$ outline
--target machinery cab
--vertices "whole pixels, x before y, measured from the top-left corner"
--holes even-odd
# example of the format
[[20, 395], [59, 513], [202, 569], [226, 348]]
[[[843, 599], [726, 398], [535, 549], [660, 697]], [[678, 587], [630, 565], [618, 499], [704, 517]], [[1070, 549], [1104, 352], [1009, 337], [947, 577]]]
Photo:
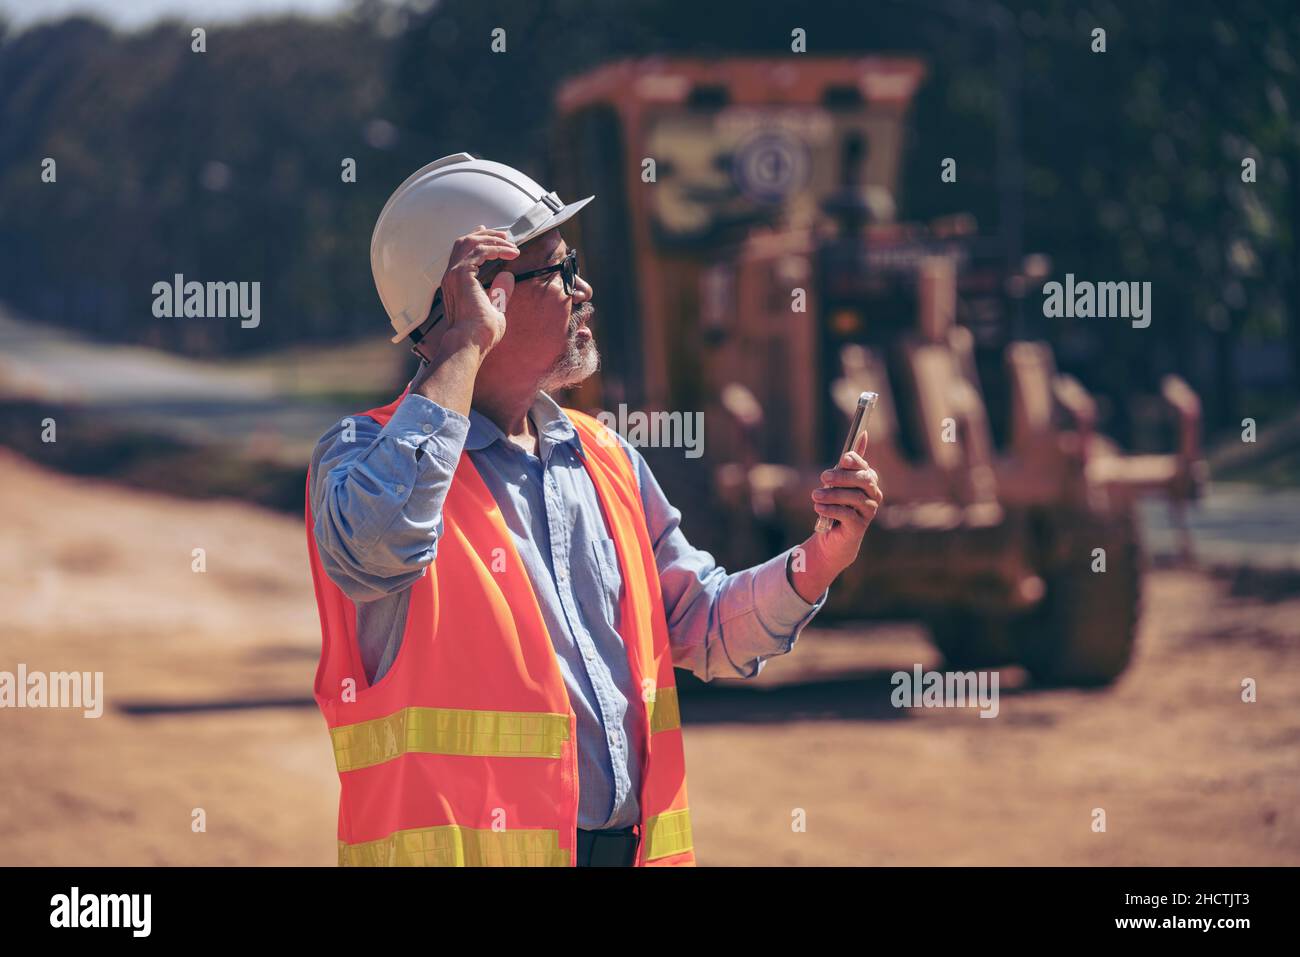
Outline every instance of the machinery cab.
[[[821, 384], [808, 379], [823, 364], [812, 252], [825, 205], [841, 192], [845, 150], [858, 149], [862, 184], [884, 222], [892, 219], [906, 109], [925, 72], [920, 61], [908, 58], [813, 59], [795, 67], [788, 59], [730, 58], [717, 61], [686, 59], [627, 61], [604, 66], [565, 83], [558, 96], [552, 174], [562, 191], [600, 196], [584, 215], [574, 241], [581, 246], [585, 270], [599, 283], [597, 308], [612, 320], [601, 325], [602, 371], [578, 396], [591, 405], [629, 402], [648, 409], [699, 408], [718, 401], [730, 383], [747, 387], [767, 418], [759, 458], [804, 467], [825, 460], [833, 419]], [[790, 252], [780, 258], [776, 288], [757, 290], [737, 285], [735, 270], [745, 247], [767, 238]]]

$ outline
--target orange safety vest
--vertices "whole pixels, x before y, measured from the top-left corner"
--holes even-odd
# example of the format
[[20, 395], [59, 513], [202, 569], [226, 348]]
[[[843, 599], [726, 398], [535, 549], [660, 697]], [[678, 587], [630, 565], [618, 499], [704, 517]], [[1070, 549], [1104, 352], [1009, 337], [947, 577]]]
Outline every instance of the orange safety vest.
[[[308, 547], [322, 629], [322, 646], [313, 692], [331, 734], [341, 785], [338, 822], [339, 865], [575, 866], [579, 791], [576, 719], [534, 591], [496, 502], [466, 453], [461, 455], [443, 510], [443, 529], [435, 561], [412, 587], [402, 644], [391, 669], [372, 687], [367, 680], [356, 644], [356, 607], [323, 571], [315, 543], [309, 490], [306, 508]], [[660, 583], [635, 473], [613, 434], [591, 416], [566, 408], [581, 437], [584, 463], [596, 489], [623, 576], [618, 625], [640, 697], [643, 760], [637, 866], [694, 865], [680, 716]], [[387, 406], [361, 413], [385, 425], [405, 393]]]

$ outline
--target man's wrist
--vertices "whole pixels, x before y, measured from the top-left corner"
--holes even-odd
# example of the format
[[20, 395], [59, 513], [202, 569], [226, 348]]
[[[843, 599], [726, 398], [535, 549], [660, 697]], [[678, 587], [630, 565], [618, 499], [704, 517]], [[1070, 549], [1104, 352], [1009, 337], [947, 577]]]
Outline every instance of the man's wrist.
[[816, 534], [792, 550], [786, 564], [787, 579], [800, 597], [812, 605], [825, 592], [844, 567], [832, 562], [822, 549]]
[[491, 335], [490, 330], [484, 330], [477, 335], [473, 331], [460, 327], [453, 327], [444, 334], [435, 351], [435, 363], [438, 358], [448, 358], [452, 356], [467, 356], [472, 358], [480, 364], [494, 345], [490, 340]]

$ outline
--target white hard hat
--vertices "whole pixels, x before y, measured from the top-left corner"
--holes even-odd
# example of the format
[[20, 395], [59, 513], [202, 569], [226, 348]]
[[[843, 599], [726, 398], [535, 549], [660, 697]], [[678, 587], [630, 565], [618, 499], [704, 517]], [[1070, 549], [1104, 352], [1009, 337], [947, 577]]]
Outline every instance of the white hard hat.
[[408, 177], [389, 198], [377, 220], [371, 241], [370, 256], [376, 287], [395, 332], [392, 342], [400, 342], [428, 318], [435, 293], [445, 273], [454, 241], [481, 225], [506, 231], [516, 246], [568, 220], [593, 199], [594, 195], [567, 205], [526, 175], [504, 164], [474, 158], [462, 152], [439, 158]]

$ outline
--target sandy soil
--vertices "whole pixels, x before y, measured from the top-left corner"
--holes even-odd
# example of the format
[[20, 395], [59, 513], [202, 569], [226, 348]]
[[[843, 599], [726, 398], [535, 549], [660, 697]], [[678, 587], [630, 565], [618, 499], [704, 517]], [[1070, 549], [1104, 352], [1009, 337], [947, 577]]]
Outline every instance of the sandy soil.
[[[696, 851], [702, 865], [811, 864], [1298, 864], [1300, 852], [1300, 596], [1232, 595], [1225, 583], [1194, 572], [1157, 572], [1147, 578], [1146, 613], [1136, 662], [1116, 688], [1093, 693], [1017, 690], [1014, 672], [1004, 674], [1000, 716], [988, 721], [973, 710], [898, 711], [889, 706], [891, 672], [939, 662], [920, 631], [907, 625], [807, 630], [790, 656], [771, 661], [759, 679], [683, 698]], [[194, 503], [54, 475], [0, 450], [0, 669], [103, 671], [108, 708], [94, 721], [74, 711], [0, 709], [0, 864], [333, 864], [337, 782], [325, 729], [309, 695], [319, 637], [299, 521], [236, 503]], [[1258, 680], [1259, 702], [1240, 702], [1242, 677]], [[1106, 809], [1107, 832], [1091, 831], [1092, 809]], [[194, 548], [206, 549], [206, 573], [191, 570]], [[807, 831], [791, 830], [796, 808], [806, 813]], [[190, 826], [196, 807], [206, 814], [206, 831]], [[196, 710], [150, 711], [161, 704]]]

